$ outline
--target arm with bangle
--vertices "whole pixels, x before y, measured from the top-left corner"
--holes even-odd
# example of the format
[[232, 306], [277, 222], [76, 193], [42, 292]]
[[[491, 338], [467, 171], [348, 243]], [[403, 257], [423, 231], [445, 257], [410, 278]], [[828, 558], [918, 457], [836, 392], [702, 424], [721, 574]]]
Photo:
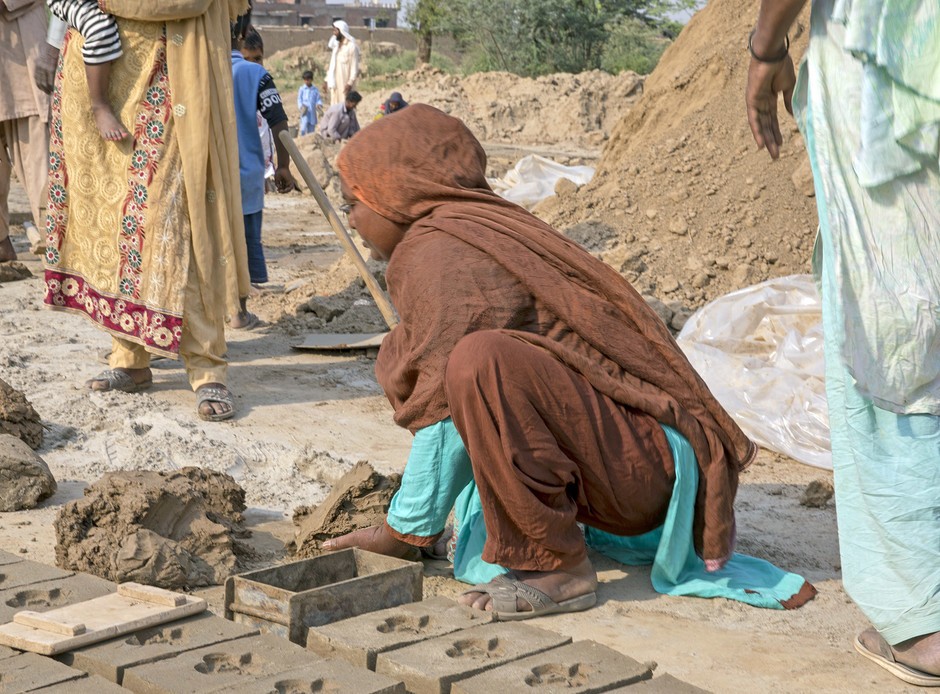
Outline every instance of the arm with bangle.
[[782, 140], [777, 113], [778, 94], [783, 94], [785, 107], [792, 114], [791, 100], [795, 83], [795, 73], [792, 60], [789, 55], [788, 31], [805, 4], [806, 0], [762, 0], [757, 23], [748, 38], [748, 48], [751, 55], [746, 91], [747, 118], [754, 138], [759, 148], [766, 148], [773, 159], [778, 158]]

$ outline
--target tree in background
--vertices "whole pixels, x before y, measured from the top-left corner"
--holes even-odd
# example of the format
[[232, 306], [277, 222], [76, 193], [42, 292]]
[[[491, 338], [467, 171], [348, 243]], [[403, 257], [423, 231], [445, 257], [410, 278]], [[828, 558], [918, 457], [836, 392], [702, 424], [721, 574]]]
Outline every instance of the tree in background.
[[430, 63], [431, 57], [433, 38], [435, 34], [439, 35], [448, 31], [448, 13], [446, 9], [446, 0], [415, 0], [406, 7], [405, 19], [415, 35], [417, 51], [417, 62], [418, 66]]
[[601, 68], [614, 73], [628, 68], [645, 74], [651, 71], [662, 52], [677, 32], [677, 24], [668, 18], [669, 14], [694, 8], [697, 0], [413, 0], [405, 15], [416, 34], [420, 62], [429, 62], [433, 35], [451, 34], [465, 52], [464, 69], [468, 72], [503, 69], [527, 77], [557, 72], [577, 72]]
[[644, 75], [651, 73], [665, 50], [671, 42], [671, 38], [663, 31], [632, 17], [621, 17], [608, 24], [608, 37], [603, 47], [600, 67], [605, 71], [614, 74], [627, 70], [631, 70]]

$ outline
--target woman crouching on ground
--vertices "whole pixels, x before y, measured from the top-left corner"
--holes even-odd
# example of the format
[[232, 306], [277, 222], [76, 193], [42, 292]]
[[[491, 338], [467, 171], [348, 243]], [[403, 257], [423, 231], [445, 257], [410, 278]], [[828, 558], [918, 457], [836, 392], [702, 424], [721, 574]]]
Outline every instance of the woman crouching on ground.
[[[620, 275], [526, 211], [494, 194], [485, 180], [486, 156], [480, 144], [460, 121], [426, 105], [414, 105], [364, 128], [342, 151], [337, 162], [350, 221], [377, 259], [389, 260], [386, 280], [401, 322], [384, 340], [376, 365], [377, 378], [394, 408], [394, 420], [416, 436], [401, 483], [384, 524], [326, 542], [325, 549], [361, 548], [401, 557], [413, 546], [431, 548], [441, 537], [451, 509], [456, 510], [455, 577], [478, 585], [460, 597], [463, 603], [512, 619], [587, 608], [595, 604], [596, 575], [587, 554], [586, 541], [621, 560], [637, 549], [620, 544], [653, 538], [653, 556], [665, 526], [687, 548], [664, 592], [704, 593], [685, 589], [692, 574], [717, 575], [733, 555], [735, 532], [733, 505], [739, 471], [752, 461], [757, 450], [710, 393], [655, 313]], [[716, 594], [774, 607], [802, 605], [815, 591], [801, 579], [767, 566], [777, 574], [755, 578], [754, 586], [725, 581]]]

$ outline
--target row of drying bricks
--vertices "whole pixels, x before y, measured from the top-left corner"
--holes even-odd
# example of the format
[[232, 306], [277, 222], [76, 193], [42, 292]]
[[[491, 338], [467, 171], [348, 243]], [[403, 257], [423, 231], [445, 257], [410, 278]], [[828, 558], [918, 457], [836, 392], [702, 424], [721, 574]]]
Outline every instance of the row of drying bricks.
[[[665, 674], [652, 678], [652, 668], [593, 641], [572, 642], [568, 637], [527, 624], [493, 622], [485, 615], [441, 597], [366, 614], [309, 630], [306, 650], [282, 638], [206, 613], [72, 651], [52, 658], [0, 647], [0, 693], [31, 692], [70, 694], [105, 694], [132, 691], [141, 694], [204, 693], [222, 691], [232, 694], [296, 694], [317, 692], [483, 694], [524, 691], [546, 694], [557, 691], [685, 694], [703, 691]], [[18, 610], [42, 611], [106, 595], [117, 589], [113, 583], [0, 553], [0, 623], [9, 622]]]

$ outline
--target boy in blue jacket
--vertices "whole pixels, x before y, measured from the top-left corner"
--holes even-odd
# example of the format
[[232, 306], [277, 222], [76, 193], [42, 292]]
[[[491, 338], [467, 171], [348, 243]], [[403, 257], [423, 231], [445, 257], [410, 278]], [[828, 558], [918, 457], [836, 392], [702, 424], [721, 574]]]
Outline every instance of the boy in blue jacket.
[[[235, 110], [239, 151], [239, 162], [242, 206], [248, 254], [249, 273], [252, 284], [262, 284], [268, 281], [265, 259], [261, 239], [262, 213], [264, 202], [265, 185], [264, 181], [265, 163], [263, 148], [257, 124], [257, 112], [266, 120], [274, 137], [276, 153], [275, 185], [279, 194], [295, 190], [296, 184], [289, 167], [289, 153], [277, 136], [288, 128], [288, 121], [280, 95], [271, 76], [262, 65], [246, 60], [240, 51], [250, 24], [251, 14], [250, 8], [247, 14], [239, 17], [232, 25], [232, 62]], [[247, 297], [242, 297], [240, 312], [230, 321], [233, 328], [252, 328], [259, 323], [258, 318], [247, 310]]]
[[304, 85], [299, 88], [297, 103], [300, 115], [299, 135], [304, 135], [315, 132], [318, 120], [318, 114], [323, 106], [322, 98], [317, 87], [313, 85], [313, 71], [307, 70], [303, 74]]

